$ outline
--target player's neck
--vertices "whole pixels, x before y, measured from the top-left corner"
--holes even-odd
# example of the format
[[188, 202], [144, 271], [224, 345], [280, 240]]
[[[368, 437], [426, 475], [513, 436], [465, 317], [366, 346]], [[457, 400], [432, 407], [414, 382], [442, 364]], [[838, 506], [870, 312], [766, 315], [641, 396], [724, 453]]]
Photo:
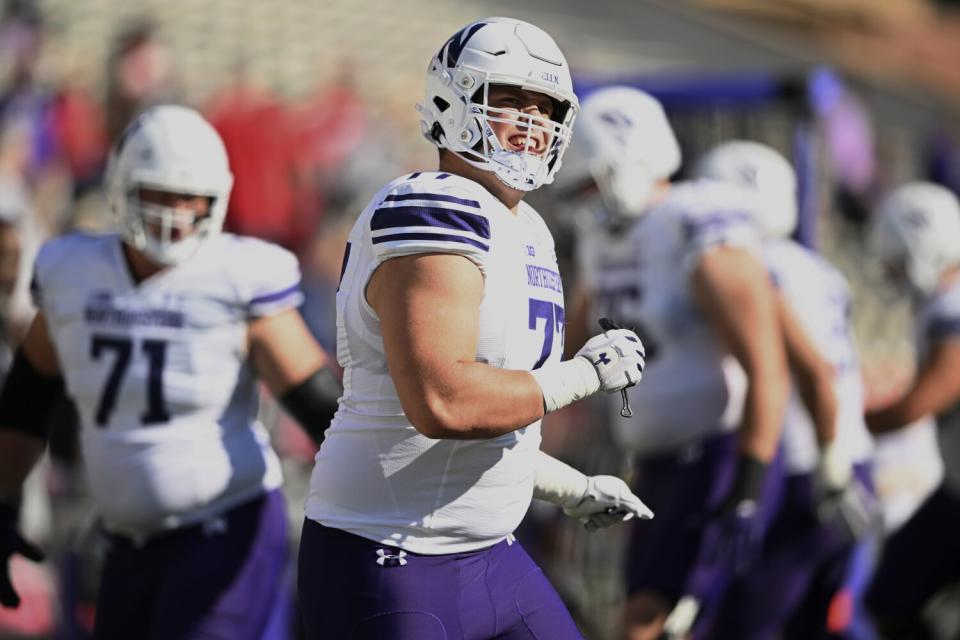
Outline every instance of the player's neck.
[[124, 255], [132, 277], [138, 284], [162, 271], [170, 267], [166, 265], [158, 264], [150, 259], [137, 249], [123, 242], [122, 246]]
[[493, 172], [480, 169], [468, 163], [455, 153], [448, 151], [440, 154], [439, 167], [440, 171], [454, 174], [476, 182], [482, 186], [509, 209], [515, 215], [520, 202], [525, 194], [525, 192], [510, 187], [499, 180]]

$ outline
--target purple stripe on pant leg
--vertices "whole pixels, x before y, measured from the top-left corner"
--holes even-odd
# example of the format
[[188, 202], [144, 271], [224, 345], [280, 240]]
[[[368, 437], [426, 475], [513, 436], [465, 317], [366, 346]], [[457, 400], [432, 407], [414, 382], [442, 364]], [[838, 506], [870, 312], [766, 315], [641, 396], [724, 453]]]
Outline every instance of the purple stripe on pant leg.
[[204, 526], [191, 526], [161, 535], [140, 546], [122, 537], [113, 537], [98, 599], [96, 638], [189, 638], [208, 633], [239, 640], [256, 640], [268, 617], [288, 555], [283, 497], [278, 490], [233, 508], [222, 516], [227, 529], [217, 533], [204, 532]]
[[285, 575], [289, 552], [284, 501], [280, 491], [274, 491], [233, 509], [225, 514], [227, 529], [221, 533], [205, 532], [201, 529], [182, 539], [157, 600], [153, 638], [200, 638], [221, 637], [236, 640], [259, 640], [268, 621]]

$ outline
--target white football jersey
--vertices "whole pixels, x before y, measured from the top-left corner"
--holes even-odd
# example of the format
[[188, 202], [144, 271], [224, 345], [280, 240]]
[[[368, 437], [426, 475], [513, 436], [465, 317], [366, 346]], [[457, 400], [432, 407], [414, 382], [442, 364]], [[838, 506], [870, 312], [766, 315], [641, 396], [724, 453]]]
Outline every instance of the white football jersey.
[[[933, 346], [947, 340], [960, 340], [960, 281], [956, 281], [952, 285], [933, 296], [919, 311], [916, 323], [916, 339], [919, 369], [923, 367]], [[944, 482], [952, 489], [955, 494], [960, 495], [960, 400], [949, 409], [937, 417], [939, 445], [944, 464]]]
[[421, 253], [456, 253], [474, 262], [484, 275], [484, 295], [481, 303], [476, 360], [499, 368], [529, 370], [561, 358], [564, 322], [563, 295], [552, 236], [537, 212], [522, 202], [515, 215], [477, 183], [452, 174], [431, 172], [411, 174], [391, 182], [375, 196], [354, 225], [346, 249], [342, 279], [337, 296], [338, 359], [344, 370], [344, 396], [316, 459], [305, 514], [313, 520], [376, 541], [424, 554], [454, 553], [486, 547], [501, 541], [515, 529], [527, 510], [532, 496], [534, 456], [540, 445], [540, 422], [490, 440], [445, 440], [423, 437], [405, 416], [387, 367], [379, 319], [365, 298], [365, 289], [375, 269], [391, 258]]
[[[837, 269], [821, 256], [791, 240], [772, 240], [764, 245], [764, 258], [772, 277], [808, 336], [823, 357], [833, 366], [835, 374], [834, 390], [838, 401], [837, 433], [838, 441], [851, 456], [854, 462], [861, 462], [868, 458], [872, 449], [872, 441], [863, 418], [864, 396], [860, 364], [850, 326], [850, 294], [847, 282]], [[820, 455], [812, 420], [794, 388], [788, 403], [783, 426], [783, 446], [788, 473], [807, 473], [815, 469]]]
[[736, 429], [741, 419], [747, 379], [738, 362], [731, 356], [696, 303], [690, 288], [690, 275], [704, 253], [718, 246], [738, 246], [760, 256], [760, 238], [752, 225], [751, 202], [745, 193], [722, 182], [698, 181], [675, 184], [666, 198], [639, 217], [625, 234], [613, 235], [604, 230], [584, 239], [578, 250], [578, 262], [585, 285], [592, 293], [594, 305], [591, 311], [596, 318], [605, 316], [638, 333], [645, 344], [647, 358], [642, 382], [628, 391], [635, 416], [627, 419], [620, 417], [620, 394], [608, 395], [609, 416], [620, 444], [643, 455], [676, 450], [708, 434]]
[[108, 529], [136, 536], [203, 520], [281, 483], [279, 464], [263, 427], [255, 421], [258, 403], [256, 380], [247, 354], [247, 325], [250, 320], [296, 307], [302, 299], [298, 263], [290, 252], [258, 240], [222, 234], [209, 240], [193, 258], [138, 283], [133, 280], [118, 236], [75, 234], [52, 239], [40, 250], [34, 271], [34, 298], [43, 313], [63, 370], [67, 392], [77, 405], [82, 425], [81, 440], [91, 491]]

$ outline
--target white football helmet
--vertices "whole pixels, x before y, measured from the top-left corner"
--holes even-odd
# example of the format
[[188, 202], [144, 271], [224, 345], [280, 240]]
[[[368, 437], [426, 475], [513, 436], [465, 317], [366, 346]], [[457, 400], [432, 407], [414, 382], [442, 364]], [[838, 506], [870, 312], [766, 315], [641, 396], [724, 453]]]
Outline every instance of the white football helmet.
[[613, 86], [593, 92], [583, 103], [577, 126], [577, 152], [598, 187], [605, 205], [613, 215], [623, 218], [636, 218], [647, 208], [652, 190], [657, 181], [668, 178], [680, 168], [682, 152], [662, 106], [654, 97], [640, 90], [623, 86]]
[[[570, 140], [572, 123], [579, 109], [566, 59], [551, 37], [536, 26], [519, 20], [493, 17], [471, 23], [452, 36], [431, 60], [427, 72], [425, 102], [416, 108], [420, 114], [422, 134], [434, 145], [452, 151], [472, 165], [495, 174], [503, 182], [516, 190], [529, 191], [551, 182], [561, 163], [561, 158]], [[488, 98], [491, 85], [508, 85], [544, 94], [556, 102], [552, 118], [523, 114], [519, 119], [531, 135], [532, 130], [545, 133], [549, 142], [546, 152], [540, 155], [526, 148], [520, 152], [504, 150], [489, 124], [493, 122], [517, 122], [516, 111], [490, 107]]]
[[795, 230], [798, 218], [796, 174], [790, 162], [774, 149], [766, 145], [750, 141], [729, 141], [716, 146], [699, 159], [693, 171], [693, 176], [724, 181], [746, 188], [757, 197], [756, 223], [763, 235], [769, 238], [786, 238]]
[[881, 202], [875, 213], [871, 238], [872, 246], [887, 272], [908, 288], [910, 292], [923, 298], [935, 292], [942, 274], [948, 267], [960, 263], [960, 204], [954, 194], [946, 188], [932, 183], [914, 182], [896, 188]]
[[[184, 106], [162, 105], [145, 110], [128, 126], [113, 148], [108, 165], [106, 179], [109, 201], [124, 240], [160, 264], [172, 265], [182, 262], [194, 254], [206, 240], [221, 231], [233, 182], [224, 145], [218, 133], [198, 112]], [[176, 193], [210, 197], [211, 202], [208, 216], [198, 219], [175, 208], [141, 201], [140, 188]], [[195, 231], [180, 240], [172, 240], [172, 229], [192, 225]], [[159, 230], [159, 236], [147, 231], [148, 221]]]

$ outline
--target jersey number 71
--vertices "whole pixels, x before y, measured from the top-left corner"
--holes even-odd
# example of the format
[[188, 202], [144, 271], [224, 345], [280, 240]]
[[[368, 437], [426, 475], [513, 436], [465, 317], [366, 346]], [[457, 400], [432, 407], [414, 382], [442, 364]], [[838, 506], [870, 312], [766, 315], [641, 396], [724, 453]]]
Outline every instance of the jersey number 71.
[[[131, 338], [114, 336], [93, 335], [90, 354], [94, 360], [99, 360], [103, 354], [109, 353], [113, 354], [113, 364], [108, 374], [96, 408], [95, 422], [101, 428], [105, 428], [115, 407], [117, 395], [123, 379], [128, 369], [133, 350], [134, 342]], [[166, 358], [167, 341], [146, 339], [140, 343], [141, 350], [148, 358], [147, 405], [141, 416], [141, 424], [148, 425], [169, 422], [170, 416], [164, 399], [162, 379]]]

